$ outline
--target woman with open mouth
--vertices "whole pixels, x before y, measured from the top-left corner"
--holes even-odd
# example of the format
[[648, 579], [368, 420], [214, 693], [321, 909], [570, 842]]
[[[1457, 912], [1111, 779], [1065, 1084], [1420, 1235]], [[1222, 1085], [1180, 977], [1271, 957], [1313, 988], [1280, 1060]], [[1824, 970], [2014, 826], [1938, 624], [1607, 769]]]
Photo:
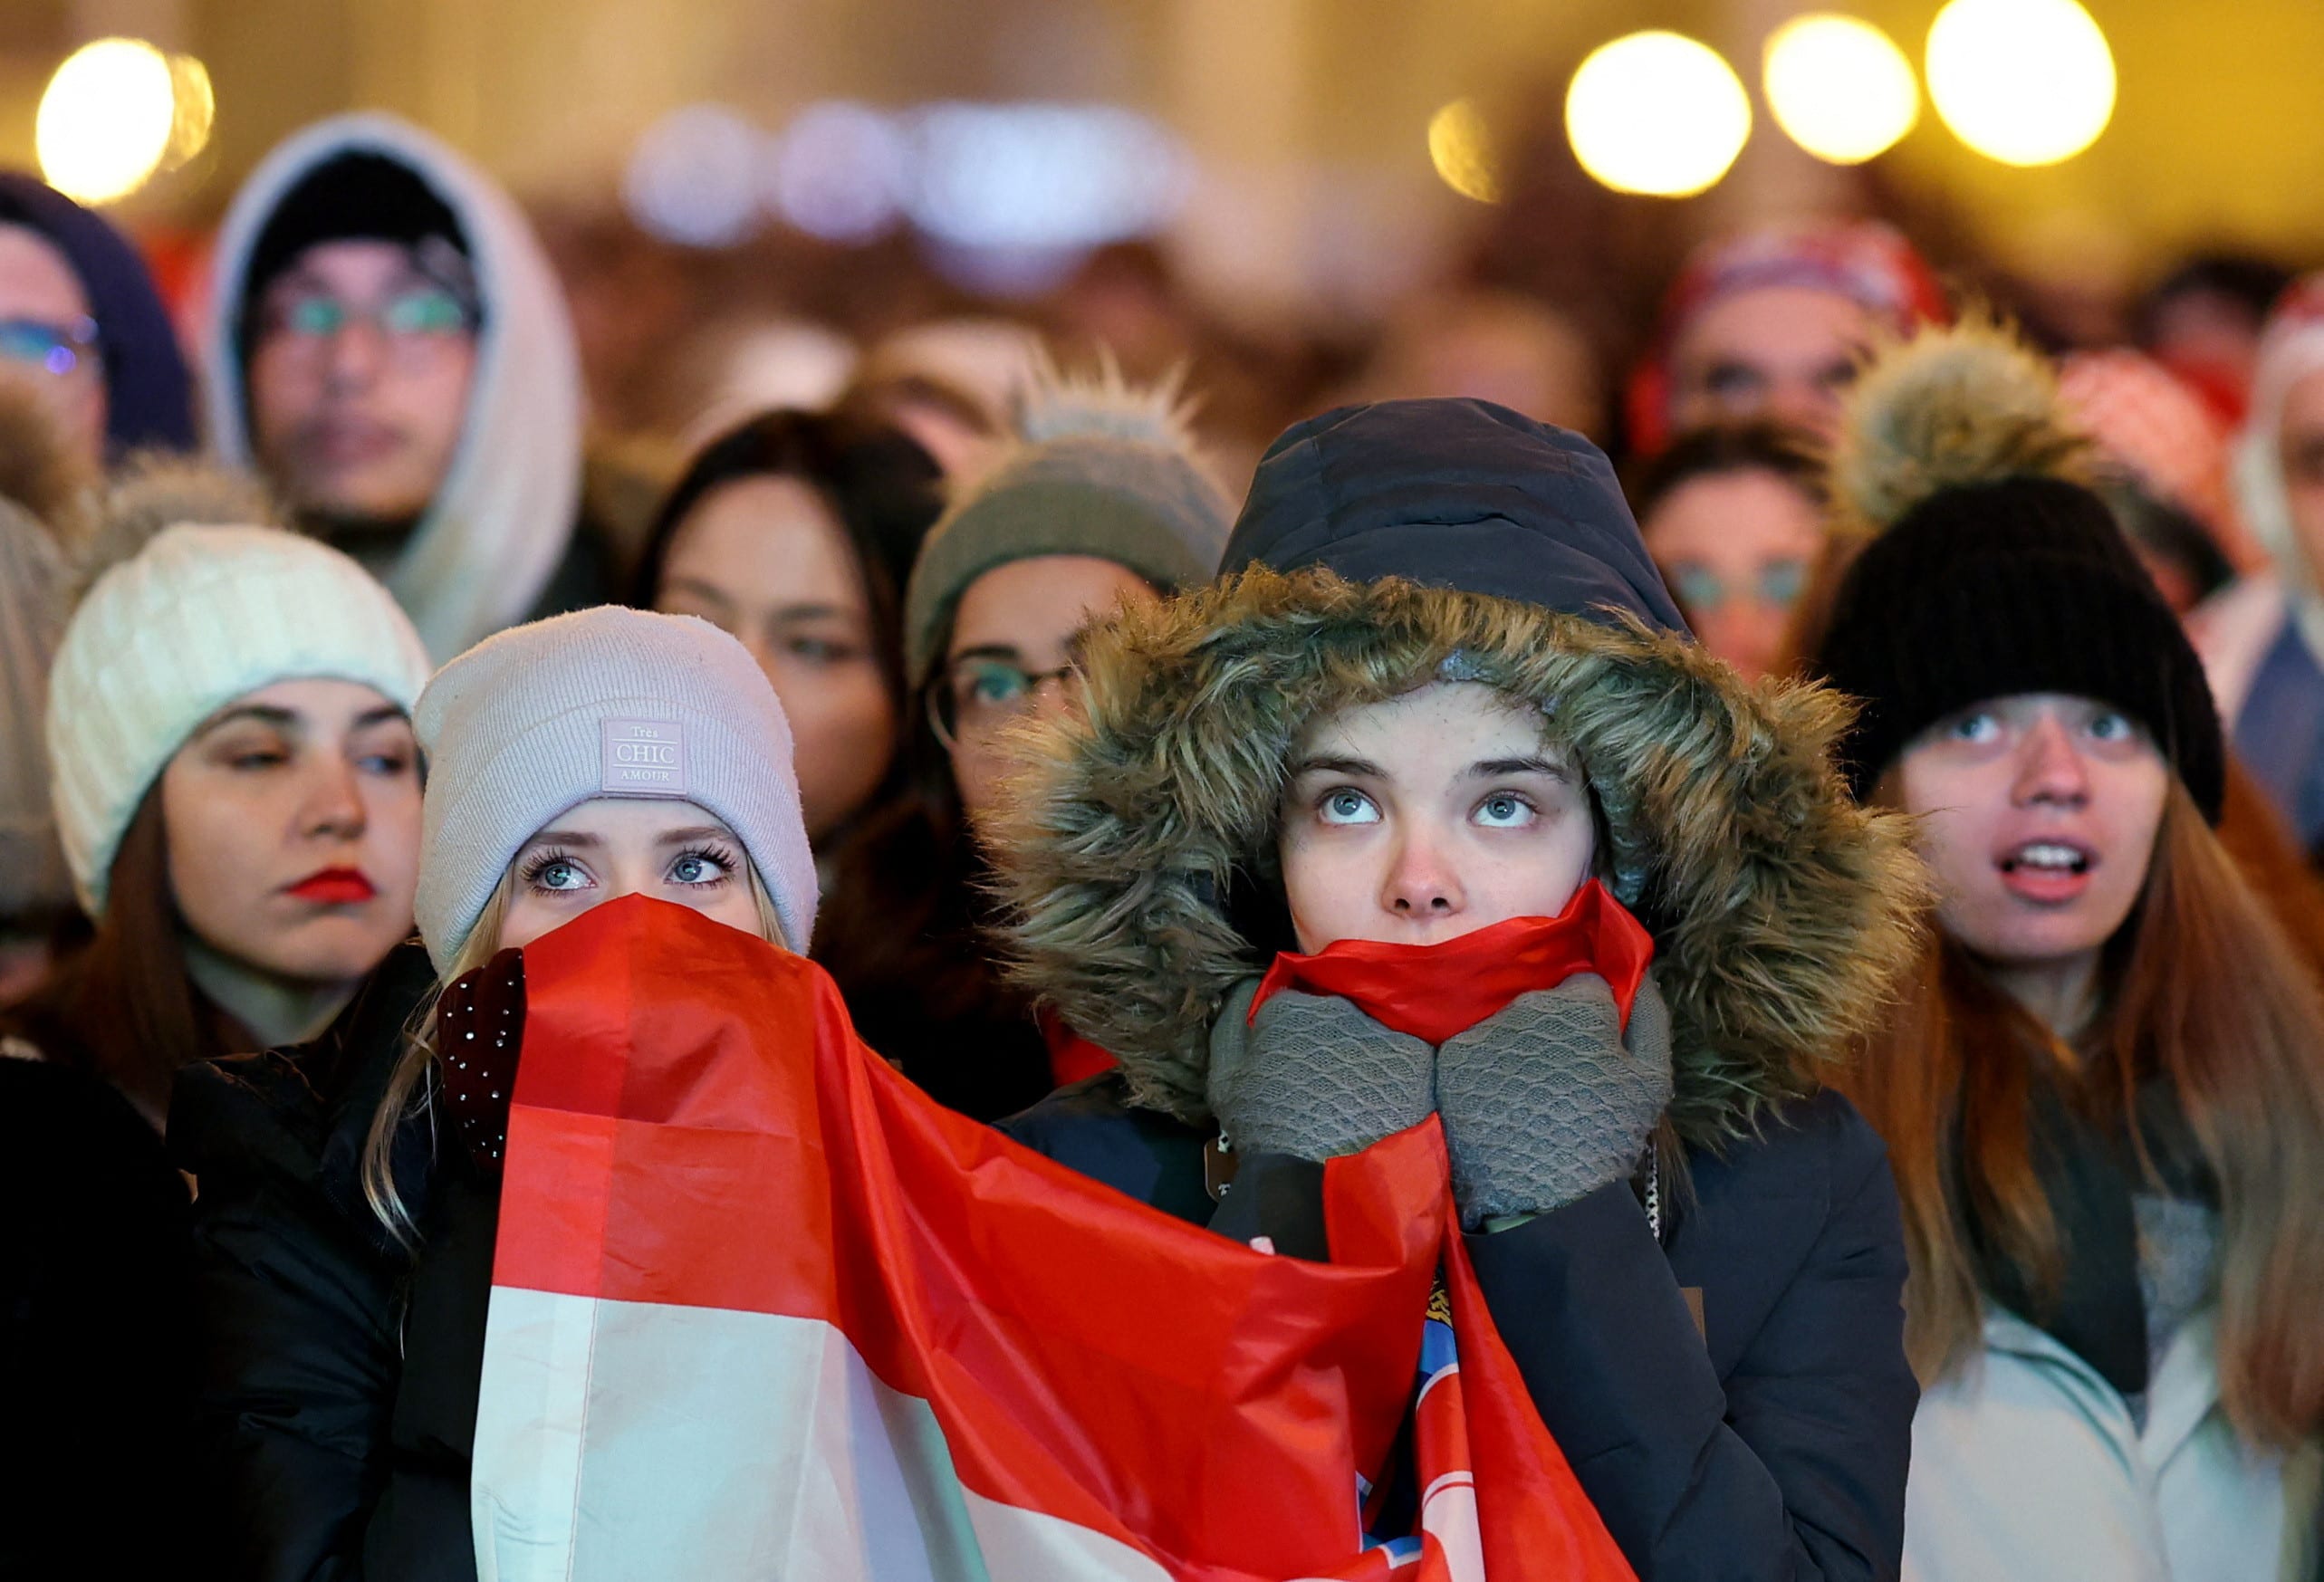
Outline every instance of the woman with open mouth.
[[1923, 1379], [1907, 1498], [1905, 1574], [1928, 1578], [2309, 1577], [2315, 1538], [2316, 1446], [2324, 1424], [2324, 1338], [2313, 1305], [2324, 1275], [2324, 1004], [2304, 964], [2216, 836], [2225, 772], [2221, 724], [2194, 654], [2100, 498], [2083, 484], [2081, 453], [2041, 362], [1994, 330], [1926, 334], [1868, 369], [1839, 440], [1833, 493], [1869, 538], [1840, 585], [1815, 667], [1866, 705], [1848, 753], [1858, 794], [1914, 813], [1939, 897], [1925, 957], [1887, 1028], [1863, 1049], [1848, 1089], [1887, 1140], [1897, 1174], [1913, 1267], [1906, 1294], [1908, 1346]]

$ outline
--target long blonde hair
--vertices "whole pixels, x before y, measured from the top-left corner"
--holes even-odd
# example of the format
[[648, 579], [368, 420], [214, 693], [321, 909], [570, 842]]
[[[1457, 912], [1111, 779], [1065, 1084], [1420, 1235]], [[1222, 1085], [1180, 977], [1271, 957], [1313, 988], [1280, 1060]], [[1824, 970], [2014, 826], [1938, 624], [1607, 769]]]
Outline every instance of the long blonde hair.
[[[418, 1225], [394, 1178], [392, 1154], [396, 1136], [407, 1118], [426, 1112], [433, 1125], [437, 1012], [444, 992], [466, 975], [485, 965], [500, 950], [500, 940], [519, 874], [514, 860], [483, 908], [462, 946], [415, 1012], [402, 1034], [402, 1048], [368, 1133], [360, 1159], [360, 1179], [366, 1203], [399, 1242], [408, 1248], [418, 1245]], [[787, 950], [791, 948], [778, 912], [754, 863], [746, 860], [742, 864], [756, 914], [759, 937]]]

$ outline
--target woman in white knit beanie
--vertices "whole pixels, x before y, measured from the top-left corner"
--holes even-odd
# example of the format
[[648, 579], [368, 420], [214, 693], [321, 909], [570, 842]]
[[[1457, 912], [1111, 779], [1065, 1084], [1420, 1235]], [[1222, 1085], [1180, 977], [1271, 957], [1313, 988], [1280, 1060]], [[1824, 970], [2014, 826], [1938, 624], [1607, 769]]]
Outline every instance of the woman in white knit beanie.
[[524, 1005], [521, 948], [604, 902], [639, 895], [686, 906], [803, 955], [812, 931], [818, 896], [783, 713], [763, 672], [737, 639], [696, 618], [603, 607], [523, 626], [491, 638], [447, 665], [422, 695], [416, 718], [428, 765], [417, 920], [438, 986], [417, 1019], [359, 1009], [299, 1070], [191, 1073], [181, 1086], [173, 1147], [203, 1184], [194, 1220], [213, 1351], [203, 1370], [226, 1562], [235, 1576], [304, 1577], [341, 1565], [374, 1575], [464, 1576], [474, 1562], [467, 1478], [500, 1194], [500, 1151]]
[[8, 1052], [86, 1067], [105, 1075], [159, 1127], [176, 1069], [199, 1059], [303, 1041], [322, 1031], [410, 927], [420, 809], [420, 766], [409, 715], [429, 668], [415, 631], [382, 586], [341, 553], [277, 527], [207, 524], [263, 519], [264, 503], [234, 480], [180, 467], [149, 473], [116, 491], [93, 542], [91, 582], [67, 625], [50, 674], [47, 742], [56, 827], [78, 897], [96, 927], [91, 944], [12, 1018]]

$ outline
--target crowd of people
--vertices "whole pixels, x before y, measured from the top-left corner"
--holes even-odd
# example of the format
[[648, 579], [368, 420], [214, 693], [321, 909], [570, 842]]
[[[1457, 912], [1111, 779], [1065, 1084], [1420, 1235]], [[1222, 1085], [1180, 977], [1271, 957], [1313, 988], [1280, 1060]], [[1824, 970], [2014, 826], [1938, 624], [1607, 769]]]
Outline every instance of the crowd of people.
[[[1091, 346], [996, 316], [912, 325], [857, 359], [797, 325], [705, 382], [679, 458], [625, 490], [591, 451], [582, 343], [551, 254], [509, 195], [428, 134], [368, 114], [310, 127], [264, 161], [226, 211], [190, 352], [131, 244], [31, 177], [0, 174], [0, 1412], [14, 1441], [0, 1575], [409, 1580], [512, 1575], [484, 1488], [509, 1226], [540, 1238], [543, 1177], [514, 1124], [531, 961], [581, 918], [692, 912], [789, 958], [964, 1151], [1048, 1161], [1249, 1254], [1332, 1264], [1356, 1246], [1334, 1174], [1416, 1128], [1436, 1128], [1454, 1217], [1438, 1283], [1483, 1294], [1461, 1355], [1500, 1357], [1588, 1511], [1637, 1578], [2324, 1578], [2324, 279], [2206, 260], [2153, 293], [2130, 346], [2041, 347], [1870, 220], [1767, 227], [1712, 240], [1680, 272], [1616, 401], [1592, 369], [1601, 335], [1533, 298], [1481, 288], [1418, 302], [1262, 446], [1213, 417], [1205, 362], [1157, 378], [1135, 312], [1085, 307]], [[1349, 1544], [1474, 1579], [1410, 1426], [1349, 1477], [1365, 1494]], [[756, 1556], [725, 1576], [815, 1576]], [[1135, 1530], [1167, 1558], [1172, 1511]]]

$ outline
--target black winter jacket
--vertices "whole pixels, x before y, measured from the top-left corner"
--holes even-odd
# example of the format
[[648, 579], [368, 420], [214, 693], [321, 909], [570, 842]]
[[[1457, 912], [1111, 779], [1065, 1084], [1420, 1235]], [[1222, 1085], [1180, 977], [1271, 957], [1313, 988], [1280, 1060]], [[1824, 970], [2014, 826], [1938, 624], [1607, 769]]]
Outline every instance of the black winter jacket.
[[[1904, 1265], [1897, 1200], [1882, 1143], [1846, 1098], [1829, 1093], [1788, 1107], [1760, 1138], [1734, 1145], [1724, 1158], [1690, 1153], [1695, 1199], [1657, 1245], [1637, 1193], [1620, 1183], [1512, 1229], [1465, 1238], [1487, 1304], [1545, 1422], [1643, 1582], [1705, 1578], [1856, 1579], [1895, 1576], [1902, 1535], [1910, 1422], [1918, 1390], [1898, 1343]], [[1123, 1077], [1112, 1073], [1065, 1089], [1000, 1127], [1019, 1141], [1151, 1205], [1241, 1238], [1268, 1234], [1280, 1251], [1322, 1257], [1320, 1166], [1276, 1155], [1250, 1158], [1215, 1206], [1205, 1187], [1203, 1151], [1213, 1134], [1129, 1103]]]
[[360, 1152], [414, 1009], [434, 980], [416, 944], [392, 954], [354, 1003], [315, 1045], [190, 1067], [178, 1077], [168, 1138], [178, 1163], [200, 1181], [194, 1213], [195, 1270], [205, 1348], [197, 1380], [197, 1437], [209, 1480], [215, 1539], [236, 1582], [462, 1582], [475, 1577], [468, 1510], [468, 1478], [496, 1222], [497, 1191], [475, 1175], [457, 1146], [434, 1150], [423, 1123], [409, 1123], [399, 1137], [395, 1174], [421, 1230], [417, 1258], [389, 1237], [363, 1198]]
[[193, 1319], [188, 1290], [188, 1194], [150, 1124], [100, 1077], [41, 1059], [0, 1057], [0, 1422], [8, 1441], [0, 1483], [0, 1578], [210, 1577], [208, 1548], [188, 1530], [197, 1504], [188, 1439]]

